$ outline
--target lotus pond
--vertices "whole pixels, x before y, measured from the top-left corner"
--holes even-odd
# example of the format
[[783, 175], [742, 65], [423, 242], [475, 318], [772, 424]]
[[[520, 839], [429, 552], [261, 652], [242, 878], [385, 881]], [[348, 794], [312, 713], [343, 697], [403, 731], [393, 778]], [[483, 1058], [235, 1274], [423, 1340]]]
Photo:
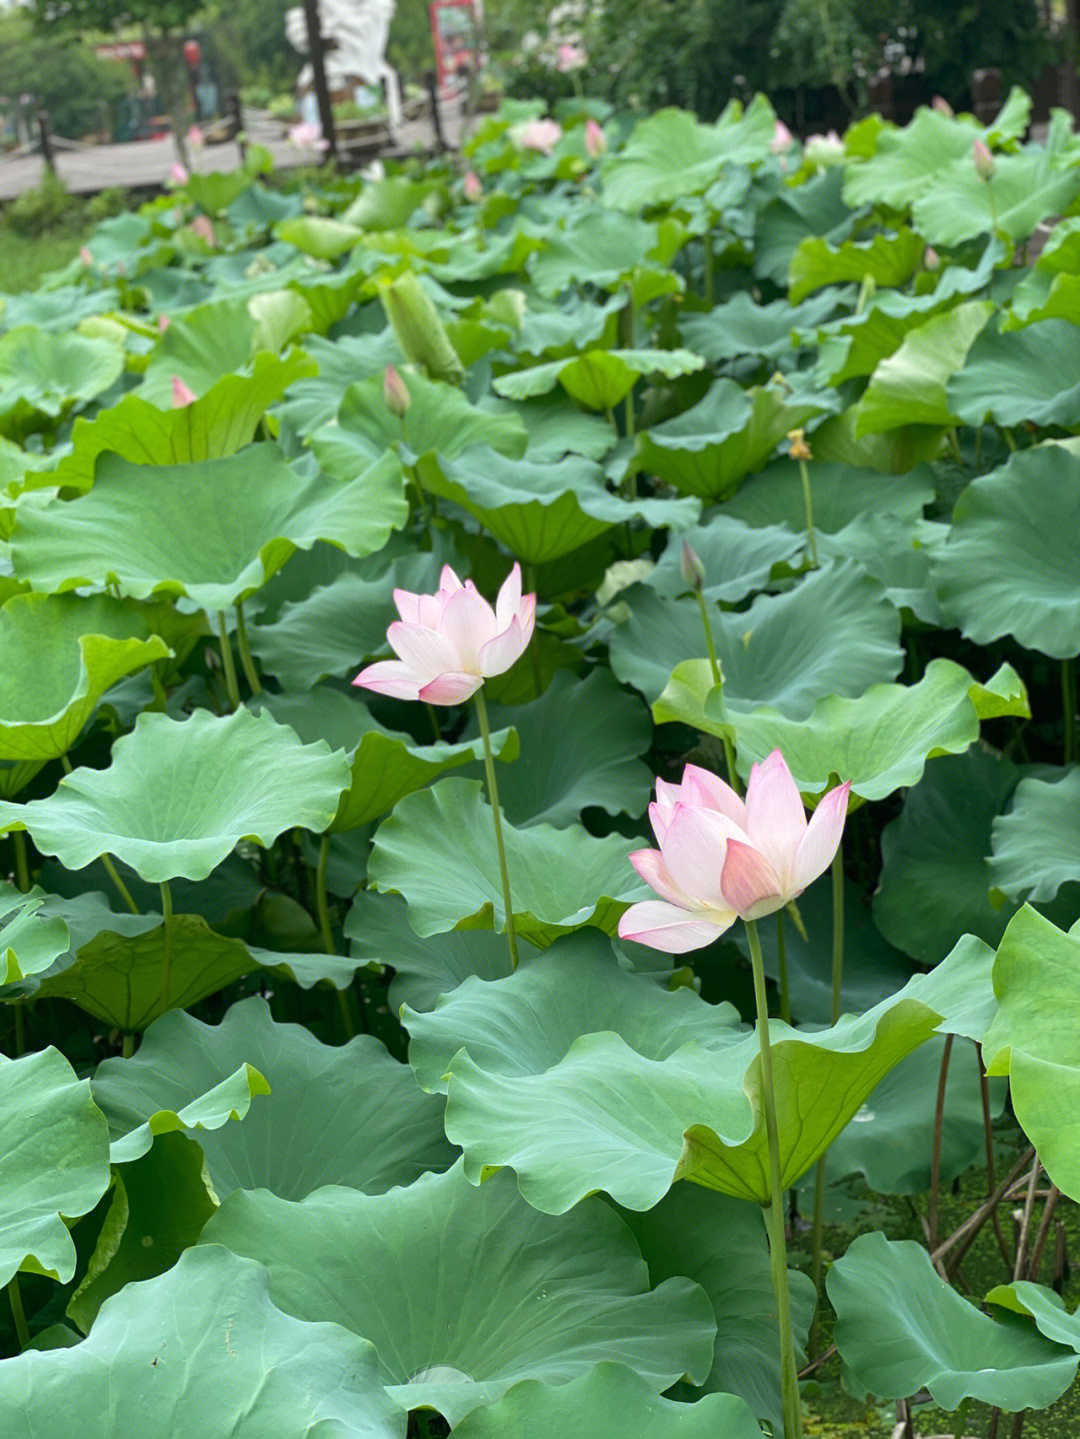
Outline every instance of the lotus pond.
[[1080, 625], [1080, 139], [1060, 112], [1041, 143], [1026, 142], [1030, 102], [1016, 91], [990, 126], [932, 108], [902, 129], [872, 117], [804, 148], [786, 138], [765, 98], [707, 125], [678, 110], [627, 118], [581, 102], [544, 121], [537, 106], [506, 106], [451, 160], [276, 188], [256, 148], [239, 174], [203, 176], [98, 227], [77, 259], [29, 293], [0, 297], [0, 1229], [0, 1430], [5, 1436], [546, 1439], [1075, 1434], [1080, 1333], [1069, 1269], [1080, 1247], [1080, 790], [1076, 690]]

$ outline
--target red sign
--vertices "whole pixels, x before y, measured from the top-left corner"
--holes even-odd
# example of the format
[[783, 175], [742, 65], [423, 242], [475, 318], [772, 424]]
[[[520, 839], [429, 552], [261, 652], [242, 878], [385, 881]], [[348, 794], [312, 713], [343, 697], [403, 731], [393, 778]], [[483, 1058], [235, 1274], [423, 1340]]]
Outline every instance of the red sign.
[[444, 87], [468, 70], [476, 69], [477, 63], [478, 17], [473, 0], [431, 0], [429, 9], [433, 38], [438, 86]]
[[144, 42], [124, 42], [108, 43], [100, 45], [95, 48], [95, 56], [100, 59], [131, 60], [143, 60], [146, 56], [146, 48]]

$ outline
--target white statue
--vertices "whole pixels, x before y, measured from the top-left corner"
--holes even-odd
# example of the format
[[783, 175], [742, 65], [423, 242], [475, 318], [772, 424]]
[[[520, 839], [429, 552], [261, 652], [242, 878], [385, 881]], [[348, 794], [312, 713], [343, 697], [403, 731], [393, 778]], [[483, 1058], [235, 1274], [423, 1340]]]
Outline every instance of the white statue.
[[[334, 42], [332, 47], [324, 49], [324, 62], [329, 90], [334, 97], [354, 98], [359, 85], [384, 86], [390, 126], [393, 131], [401, 124], [401, 89], [398, 74], [384, 59], [388, 35], [395, 8], [395, 0], [319, 0], [322, 33], [325, 40]], [[288, 41], [298, 52], [306, 54], [308, 50], [307, 25], [303, 6], [295, 6], [285, 13], [285, 30]], [[317, 121], [317, 110], [314, 105], [313, 70], [309, 62], [302, 70], [297, 83], [306, 119]]]

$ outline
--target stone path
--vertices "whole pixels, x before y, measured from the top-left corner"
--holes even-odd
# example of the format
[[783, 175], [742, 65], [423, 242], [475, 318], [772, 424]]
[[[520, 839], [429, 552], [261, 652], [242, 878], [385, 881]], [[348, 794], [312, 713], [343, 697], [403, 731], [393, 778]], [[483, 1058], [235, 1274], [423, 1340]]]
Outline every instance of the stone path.
[[[56, 150], [56, 170], [71, 193], [89, 195], [111, 188], [152, 188], [164, 185], [177, 155], [171, 138]], [[298, 148], [288, 141], [279, 123], [258, 119], [247, 124], [250, 141], [266, 146], [274, 156], [275, 167], [282, 169], [317, 163], [316, 151]], [[17, 157], [0, 155], [0, 202], [8, 201], [41, 184], [44, 167], [40, 154]], [[231, 141], [191, 151], [192, 169], [202, 172], [233, 170], [240, 165], [239, 147]], [[429, 116], [402, 124], [393, 153], [408, 154], [417, 150], [430, 151], [435, 145], [434, 129]], [[453, 101], [441, 105], [443, 132], [449, 145], [458, 145], [464, 116], [459, 102]]]

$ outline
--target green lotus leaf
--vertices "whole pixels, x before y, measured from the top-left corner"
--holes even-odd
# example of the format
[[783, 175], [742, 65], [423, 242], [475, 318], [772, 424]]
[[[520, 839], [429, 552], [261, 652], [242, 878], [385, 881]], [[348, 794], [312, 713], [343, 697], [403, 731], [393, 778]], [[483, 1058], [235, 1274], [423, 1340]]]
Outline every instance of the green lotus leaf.
[[[576, 349], [586, 349], [616, 342], [616, 330], [614, 318], [625, 305], [625, 297], [619, 293], [600, 304], [574, 295], [566, 296], [561, 304], [548, 308], [530, 303], [512, 342], [514, 353], [538, 359], [551, 358], [571, 353]], [[611, 435], [609, 426], [605, 431], [609, 442]]]
[[834, 246], [823, 238], [807, 238], [801, 242], [791, 259], [788, 276], [790, 302], [794, 305], [816, 290], [850, 281], [860, 283], [869, 278], [881, 287], [898, 287], [908, 280], [921, 264], [925, 247], [923, 238], [907, 227], [903, 225], [893, 233], [880, 232], [868, 241], [848, 241]]
[[1009, 309], [1002, 321], [1002, 330], [1012, 330], [1046, 319], [1057, 318], [1076, 321], [1080, 320], [1080, 277], [1077, 273], [1077, 260], [1080, 253], [1080, 228], [1073, 218], [1054, 225], [1033, 267], [1028, 270], [1012, 293]]
[[700, 511], [696, 501], [683, 499], [621, 499], [606, 488], [603, 469], [578, 454], [554, 461], [514, 460], [498, 455], [487, 446], [471, 449], [454, 462], [430, 455], [418, 463], [417, 473], [424, 491], [459, 505], [524, 564], [542, 564], [580, 548], [615, 527], [638, 519], [655, 528], [691, 524]]
[[780, 185], [755, 219], [754, 235], [753, 272], [757, 278], [768, 280], [781, 289], [785, 287], [791, 258], [801, 241], [809, 236], [824, 236], [834, 242], [848, 238], [854, 229], [855, 215], [842, 199], [841, 188], [843, 169], [831, 167], [795, 186]]
[[283, 358], [265, 352], [256, 356], [250, 375], [225, 374], [192, 404], [162, 410], [138, 393], [126, 395], [117, 405], [98, 414], [92, 421], [78, 416], [72, 432], [72, 449], [53, 470], [33, 476], [29, 487], [51, 484], [84, 491], [91, 487], [98, 455], [110, 451], [135, 464], [166, 465], [225, 458], [252, 442], [265, 411], [296, 381], [317, 373], [316, 364], [299, 350]]
[[[627, 1040], [606, 1021], [603, 1031], [583, 1032], [556, 1061], [548, 1048], [518, 1040], [513, 1071], [474, 1057], [466, 1040], [449, 1065], [446, 1135], [465, 1150], [465, 1171], [475, 1184], [493, 1167], [511, 1166], [527, 1202], [549, 1213], [563, 1213], [584, 1195], [601, 1188], [619, 1203], [636, 1210], [652, 1208], [678, 1178], [761, 1204], [769, 1202], [769, 1170], [760, 1104], [760, 1057], [755, 1034], [734, 1035], [721, 1014], [706, 1048], [692, 1032], [681, 1045], [672, 1034], [665, 1054], [655, 1058]], [[819, 1159], [888, 1071], [929, 1037], [942, 1017], [929, 1003], [952, 977], [942, 965], [930, 985], [921, 975], [917, 998], [906, 989], [860, 1017], [845, 1016], [833, 1027], [814, 1032], [796, 1031], [778, 1021], [770, 1022], [783, 1185], [788, 1189]], [[515, 996], [501, 980], [488, 1001], [489, 1012], [504, 1003], [510, 1011], [506, 1024], [520, 1018]]]
[[1019, 331], [999, 333], [995, 326], [987, 326], [972, 344], [963, 367], [948, 382], [948, 403], [960, 420], [975, 427], [991, 421], [1007, 428], [1030, 422], [1039, 426], [1073, 426], [1080, 422], [1080, 385], [1071, 381], [1080, 359], [1080, 340], [1076, 326], [1068, 320], [1050, 319]]
[[378, 376], [381, 384], [387, 363], [403, 366], [405, 359], [391, 329], [388, 325], [379, 335], [345, 336], [333, 341], [314, 335], [305, 338], [304, 351], [319, 367], [318, 377], [298, 381], [275, 408], [274, 414], [297, 435], [307, 436], [333, 420], [341, 404], [345, 390], [362, 379]]
[[761, 1431], [746, 1403], [731, 1393], [711, 1394], [689, 1406], [657, 1396], [647, 1382], [624, 1365], [604, 1362], [569, 1383], [556, 1387], [538, 1380], [527, 1380], [515, 1385], [492, 1407], [473, 1410], [454, 1430], [459, 1439], [503, 1439], [526, 1434], [532, 1439], [562, 1439], [574, 1432], [590, 1435], [590, 1439], [621, 1439], [630, 1432], [637, 1439], [759, 1439]]
[[702, 370], [705, 360], [688, 350], [638, 349], [589, 349], [580, 354], [505, 374], [493, 382], [496, 393], [510, 400], [523, 400], [546, 394], [561, 384], [571, 398], [589, 409], [600, 411], [611, 409], [623, 400], [642, 376], [657, 373], [669, 379]]
[[992, 979], [998, 1002], [998, 1012], [983, 1041], [987, 1074], [1009, 1074], [1012, 1105], [1016, 1118], [1036, 1148], [1051, 1180], [1070, 1197], [1080, 1196], [1080, 1167], [1077, 1143], [1080, 1127], [1080, 1069], [1077, 1063], [1080, 1016], [1075, 977], [1080, 957], [1080, 943], [1026, 905], [1012, 919], [998, 948]]
[[[647, 807], [653, 775], [641, 758], [651, 746], [652, 728], [648, 713], [639, 698], [622, 689], [607, 670], [599, 667], [582, 680], [565, 671], [557, 672], [542, 697], [525, 706], [490, 706], [491, 723], [496, 726], [513, 726], [518, 735], [520, 759], [499, 776], [500, 806], [511, 824], [521, 827], [542, 823], [560, 826], [575, 823], [587, 807], [596, 806], [611, 814], [641, 815]], [[573, 736], [573, 744], [553, 744], [550, 737], [561, 732]]]
[[[814, 458], [810, 471], [815, 531], [835, 535], [857, 520], [888, 516], [914, 521], [920, 520], [924, 509], [935, 497], [934, 475], [929, 466], [920, 466], [902, 474], [884, 475], [877, 470]], [[805, 530], [805, 503], [798, 466], [786, 457], [775, 461], [758, 474], [747, 478], [736, 494], [724, 503], [720, 513], [738, 519], [755, 528], [784, 524], [800, 534]]]
[[635, 268], [651, 258], [659, 243], [658, 227], [642, 220], [620, 215], [608, 208], [580, 208], [544, 240], [539, 251], [530, 258], [529, 273], [536, 292], [546, 298], [553, 298], [577, 283], [586, 282], [591, 286], [610, 290], [629, 280]]
[[[711, 677], [697, 664], [680, 666], [654, 711], [656, 720], [678, 718], [716, 733], [737, 729], [739, 772], [747, 776], [751, 765], [764, 759], [775, 748], [781, 749], [804, 795], [820, 794], [827, 788], [831, 774], [851, 780], [854, 795], [872, 801], [919, 782], [928, 758], [965, 751], [979, 736], [979, 688], [964, 668], [943, 658], [929, 662], [923, 678], [917, 685], [874, 684], [855, 700], [830, 696], [818, 702], [808, 720], [794, 721], [766, 708], [733, 716], [725, 711], [722, 697], [711, 688]], [[1013, 713], [1023, 713], [1017, 698]]]
[[[399, 893], [408, 901], [410, 925], [422, 938], [460, 928], [504, 928], [504, 900], [489, 808], [480, 781], [447, 778], [403, 800], [376, 832], [367, 873], [374, 889]], [[520, 829], [503, 823], [516, 933], [543, 949], [559, 934], [590, 924], [613, 933], [622, 910], [640, 888], [626, 864], [629, 842], [617, 835], [595, 840], [576, 824], [559, 831], [546, 824]]]
[[443, 994], [429, 1014], [404, 1006], [400, 1016], [411, 1037], [409, 1060], [423, 1089], [446, 1093], [453, 1061], [462, 1047], [488, 1073], [503, 1075], [535, 1075], [560, 1062], [577, 1038], [611, 1028], [637, 1052], [661, 1060], [692, 1040], [708, 1053], [725, 1049], [740, 1037], [739, 1016], [731, 1004], [709, 1005], [688, 989], [667, 990], [650, 977], [622, 969], [607, 939], [591, 930], [559, 938], [540, 958], [533, 956], [509, 976], [469, 975], [453, 991]]
[[129, 1283], [150, 1279], [173, 1267], [184, 1252], [196, 1243], [203, 1227], [217, 1207], [199, 1146], [176, 1131], [157, 1136], [150, 1149], [136, 1160], [114, 1168], [111, 1199], [83, 1277], [67, 1305], [66, 1313], [85, 1333], [89, 1331], [103, 1302]]
[[345, 223], [374, 231], [385, 231], [404, 227], [417, 208], [431, 195], [445, 196], [444, 183], [435, 177], [412, 180], [402, 174], [379, 180], [367, 181], [343, 215]]
[[143, 599], [158, 594], [185, 596], [209, 612], [227, 608], [256, 591], [298, 548], [308, 549], [321, 539], [357, 556], [378, 550], [409, 515], [400, 463], [389, 454], [338, 483], [319, 473], [303, 482], [274, 445], [258, 443], [227, 458], [173, 466], [146, 467], [106, 454], [99, 459], [94, 487], [80, 499], [22, 507], [13, 533], [12, 554], [16, 572], [37, 588], [60, 592], [91, 584]]
[[663, 598], [676, 598], [690, 589], [681, 573], [682, 545], [688, 543], [701, 561], [704, 571], [703, 591], [707, 599], [724, 603], [735, 603], [767, 585], [774, 567], [793, 560], [804, 548], [804, 536], [792, 533], [785, 524], [754, 527], [722, 511], [710, 516], [707, 522], [673, 534], [656, 566], [643, 582]]
[[[202, 1115], [198, 1137], [214, 1192], [222, 1199], [239, 1189], [263, 1189], [296, 1201], [324, 1185], [337, 1184], [375, 1194], [410, 1182], [426, 1171], [446, 1169], [455, 1157], [442, 1129], [442, 1100], [421, 1092], [409, 1068], [392, 1058], [379, 1041], [365, 1034], [338, 1048], [324, 1044], [301, 1025], [275, 1023], [264, 1000], [254, 997], [232, 1004], [219, 1025], [207, 1025], [175, 1009], [149, 1027], [133, 1059], [106, 1061], [97, 1067], [92, 1089], [113, 1134], [113, 1158], [131, 1155], [144, 1145], [146, 1132], [164, 1117]], [[261, 1082], [252, 1092], [267, 1096], [241, 1114], [226, 1114], [227, 1092], [238, 1088], [238, 1077], [246, 1070]], [[229, 1117], [243, 1117], [242, 1125], [225, 1124]]]
[[[303, 599], [285, 602], [274, 621], [249, 629], [250, 645], [263, 670], [279, 679], [287, 691], [302, 691], [331, 676], [354, 676], [364, 659], [385, 651], [387, 626], [392, 614], [392, 592], [396, 578], [393, 571], [370, 580], [348, 570], [314, 589]], [[428, 591], [438, 587], [437, 572], [429, 576]]]
[[410, 1186], [377, 1197], [328, 1186], [294, 1204], [263, 1192], [238, 1191], [228, 1198], [203, 1232], [205, 1241], [257, 1260], [270, 1271], [270, 1296], [284, 1311], [317, 1323], [324, 1315], [371, 1339], [379, 1353], [379, 1377], [403, 1407], [434, 1407], [454, 1426], [472, 1409], [497, 1401], [512, 1383], [530, 1378], [565, 1384], [603, 1359], [626, 1362], [658, 1392], [685, 1374], [703, 1380], [711, 1362], [715, 1323], [710, 1302], [699, 1286], [679, 1277], [650, 1290], [646, 1266], [625, 1223], [598, 1198], [584, 1202], [573, 1214], [556, 1221], [523, 1203], [509, 1176], [495, 1176], [478, 1189], [467, 1183], [459, 1163], [442, 1175], [424, 1175]]
[[66, 923], [59, 916], [39, 913], [47, 897], [43, 891], [37, 889], [25, 894], [9, 883], [0, 885], [0, 987], [12, 984], [46, 970], [68, 949], [70, 938]]
[[1009, 1411], [1045, 1408], [1065, 1392], [1076, 1373], [1077, 1356], [1040, 1336], [1021, 1320], [995, 1322], [956, 1292], [936, 1273], [925, 1249], [911, 1241], [891, 1242], [878, 1232], [860, 1235], [830, 1268], [825, 1285], [837, 1316], [834, 1337], [841, 1356], [861, 1384], [882, 1399], [906, 1397], [925, 1387], [940, 1407], [952, 1411], [969, 1397]]
[[80, 869], [104, 853], [114, 854], [150, 884], [178, 877], [203, 880], [244, 838], [267, 847], [286, 829], [299, 826], [320, 832], [331, 822], [349, 778], [344, 756], [322, 743], [304, 746], [292, 730], [276, 723], [268, 713], [256, 716], [244, 710], [220, 718], [200, 709], [182, 723], [156, 712], [139, 715], [133, 733], [116, 741], [107, 770], [79, 769], [62, 778], [54, 795], [22, 805], [9, 802], [0, 807], [0, 828], [27, 829], [42, 852], [56, 855], [67, 869]]
[[[880, 585], [854, 563], [841, 561], [812, 572], [796, 585], [778, 595], [759, 595], [745, 612], [712, 610], [711, 622], [722, 674], [724, 706], [740, 715], [768, 705], [793, 720], [806, 718], [823, 696], [858, 695], [875, 682], [891, 679], [901, 668], [899, 612], [886, 597]], [[671, 658], [680, 655], [704, 659], [706, 646], [697, 604], [688, 599], [665, 601], [642, 586], [629, 592], [630, 617], [611, 632], [610, 663], [617, 677], [656, 701], [671, 675]]]
[[[936, 761], [905, 796], [902, 811], [881, 833], [882, 868], [873, 902], [874, 922], [890, 942], [924, 965], [936, 964], [964, 934], [974, 934], [992, 946], [999, 942], [1014, 908], [993, 903], [990, 892], [995, 881], [989, 859], [991, 831], [1017, 785], [1020, 773], [1007, 758], [976, 746], [965, 753]], [[919, 904], [912, 904], [911, 895], [919, 895]]]
[[1080, 654], [1080, 593], [1077, 554], [1072, 538], [1080, 521], [1080, 458], [1062, 446], [1035, 447], [1011, 457], [1005, 466], [972, 482], [958, 499], [947, 543], [936, 553], [934, 569], [944, 617], [976, 643], [984, 644], [1010, 634], [1023, 646], [1061, 660]]
[[711, 364], [748, 355], [779, 362], [799, 347], [796, 331], [811, 332], [831, 318], [838, 306], [841, 292], [831, 288], [799, 305], [781, 299], [762, 305], [755, 302], [748, 291], [738, 291], [730, 298], [709, 311], [686, 314], [680, 318], [679, 329], [685, 343]]
[[961, 369], [972, 346], [988, 322], [993, 307], [989, 301], [970, 300], [910, 330], [897, 350], [878, 365], [857, 407], [855, 431], [858, 436], [886, 431], [907, 425], [948, 426], [956, 423], [948, 387], [951, 377]]
[[333, 260], [354, 249], [364, 237], [364, 231], [353, 224], [323, 216], [305, 214], [283, 220], [275, 228], [275, 237], [293, 245], [304, 253], [320, 260]]
[[[205, 1063], [190, 1081], [181, 1061], [185, 1057], [159, 1046], [166, 1033], [182, 1040], [186, 1015], [173, 1010], [149, 1028], [134, 1059], [106, 1059], [96, 1069], [91, 1087], [96, 1102], [108, 1120], [112, 1138], [110, 1155], [113, 1164], [126, 1164], [142, 1157], [152, 1146], [156, 1136], [177, 1131], [217, 1131], [230, 1120], [240, 1120], [248, 1114], [253, 1097], [272, 1093], [264, 1075], [248, 1061], [239, 1062], [232, 1070], [208, 1073]], [[172, 1072], [179, 1068], [182, 1075], [171, 1084]]]
[[1075, 1312], [1071, 1313], [1066, 1309], [1063, 1299], [1052, 1289], [1027, 1281], [1015, 1281], [1010, 1284], [997, 1286], [986, 1295], [986, 1302], [1033, 1318], [1040, 1333], [1054, 1342], [1072, 1348], [1080, 1354], [1080, 1326]]
[[739, 101], [730, 101], [715, 124], [702, 124], [689, 112], [667, 107], [639, 122], [624, 146], [604, 159], [602, 202], [609, 208], [631, 212], [665, 205], [708, 190], [726, 164], [752, 163], [766, 159], [775, 127], [775, 113], [765, 97], [758, 95], [745, 113]]
[[342, 480], [356, 473], [356, 459], [351, 469], [343, 468], [333, 446], [351, 444], [355, 456], [370, 455], [373, 459], [403, 441], [416, 456], [434, 452], [450, 460], [476, 445], [489, 445], [502, 454], [518, 459], [526, 450], [526, 428], [512, 407], [489, 401], [482, 405], [472, 404], [462, 392], [450, 384], [410, 372], [403, 376], [411, 401], [404, 423], [390, 412], [384, 400], [382, 374], [349, 385], [341, 399], [336, 426], [328, 425], [310, 437], [311, 447], [329, 472]]
[[910, 521], [892, 514], [867, 514], [857, 518], [834, 536], [823, 534], [817, 536], [818, 556], [854, 559], [883, 587], [887, 596], [898, 609], [908, 609], [926, 625], [941, 626], [941, 613], [932, 581], [931, 560], [948, 533], [948, 525], [927, 520]]
[[[829, 1182], [859, 1173], [875, 1193], [919, 1195], [930, 1190], [937, 1099], [945, 1037], [939, 1034], [901, 1061], [876, 1087], [826, 1154]], [[984, 1156], [983, 1114], [978, 1055], [972, 1045], [955, 1044], [949, 1059], [940, 1147], [940, 1184], [947, 1184]], [[990, 1080], [991, 1114], [1000, 1118], [1007, 1095], [1007, 1085], [1001, 1079]]]
[[1074, 766], [1051, 778], [1025, 777], [1016, 785], [1008, 812], [993, 819], [992, 842], [989, 873], [996, 888], [1011, 898], [1043, 902], [1053, 900], [1063, 885], [1080, 880], [1080, 767]]
[[1017, 154], [1000, 154], [995, 157], [995, 173], [988, 182], [981, 178], [972, 162], [970, 145], [966, 156], [937, 171], [923, 193], [911, 198], [911, 211], [915, 227], [930, 245], [953, 247], [984, 234], [1003, 234], [1015, 243], [1029, 238], [1043, 219], [1068, 213], [1080, 192], [1080, 173], [1073, 162], [1054, 153], [1050, 147], [1031, 148]]
[[105, 1304], [90, 1336], [75, 1348], [26, 1353], [6, 1362], [0, 1398], [0, 1424], [8, 1433], [33, 1433], [41, 1439], [68, 1439], [75, 1411], [83, 1439], [111, 1439], [119, 1433], [136, 1432], [150, 1439], [203, 1439], [227, 1431], [237, 1439], [263, 1439], [284, 1433], [304, 1439], [332, 1431], [348, 1439], [405, 1439], [407, 1415], [391, 1400], [377, 1376], [373, 1346], [333, 1323], [307, 1324], [281, 1313], [269, 1300], [266, 1270], [215, 1245], [188, 1250], [168, 1273], [126, 1288]]
[[853, 209], [866, 204], [882, 204], [904, 212], [917, 196], [929, 189], [934, 177], [951, 164], [963, 160], [974, 170], [971, 157], [973, 141], [985, 133], [968, 119], [955, 120], [927, 107], [920, 107], [909, 125], [902, 129], [887, 125], [879, 128], [868, 157], [848, 166], [843, 178], [844, 199]]
[[0, 1112], [2, 1116], [3, 1162], [0, 1166], [0, 1283], [6, 1284], [19, 1269], [69, 1282], [76, 1269], [76, 1251], [65, 1221], [91, 1212], [109, 1185], [108, 1126], [92, 1099], [88, 1081], [78, 1079], [71, 1065], [57, 1049], [51, 1047], [13, 1060], [0, 1056]]
[[0, 609], [0, 650], [4, 656], [0, 690], [0, 759], [24, 761], [38, 767], [72, 748], [103, 694], [125, 676], [172, 653], [163, 639], [150, 633], [149, 625], [139, 613], [107, 596], [77, 597], [73, 595], [22, 594], [13, 596]]
[[350, 953], [357, 964], [368, 963], [391, 966], [394, 972], [389, 995], [390, 1006], [396, 1014], [403, 1002], [418, 1010], [432, 1009], [440, 995], [454, 989], [471, 974], [491, 980], [511, 973], [508, 947], [504, 937], [491, 931], [464, 930], [422, 938], [408, 924], [406, 903], [400, 896], [364, 889], [357, 893], [346, 917], [343, 931], [350, 942]]
[[9, 329], [0, 339], [0, 432], [14, 436], [45, 421], [57, 419], [73, 405], [94, 399], [117, 381], [124, 370], [124, 351], [110, 340], [89, 338], [76, 333], [49, 332], [31, 324]]
[[[707, 1392], [738, 1395], [759, 1418], [768, 1420], [776, 1433], [782, 1432], [778, 1328], [763, 1218], [757, 1206], [690, 1185], [676, 1185], [654, 1208], [646, 1212], [620, 1211], [638, 1242], [654, 1283], [681, 1274], [701, 1284], [713, 1303], [718, 1325], [713, 1367], [704, 1387]], [[807, 1276], [796, 1270], [788, 1270], [795, 1343], [802, 1348], [814, 1313], [817, 1295]], [[697, 1406], [698, 1393], [683, 1382], [672, 1395]]]
[[713, 501], [728, 498], [737, 489], [740, 480], [766, 463], [786, 436], [814, 416], [832, 408], [832, 397], [790, 397], [780, 386], [760, 386], [745, 390], [731, 379], [722, 378], [715, 382], [702, 400], [688, 410], [640, 434], [637, 440], [638, 464], [683, 492]]
[[[479, 738], [458, 743], [417, 744], [408, 734], [387, 730], [378, 725], [364, 704], [328, 687], [317, 687], [309, 692], [266, 696], [264, 705], [276, 719], [292, 728], [306, 744], [321, 741], [346, 752], [350, 778], [349, 787], [342, 796], [330, 831], [341, 832], [358, 828], [390, 812], [401, 799], [451, 770], [483, 759], [483, 748]], [[517, 757], [520, 748], [511, 730], [502, 727], [491, 737], [495, 756], [508, 761]]]
[[[144, 399], [164, 409], [171, 408], [173, 376], [179, 377], [197, 396], [207, 393], [222, 376], [242, 371], [252, 361], [256, 323], [247, 308], [246, 297], [234, 292], [225, 298], [215, 298], [170, 319], [169, 327], [162, 336], [149, 362], [139, 392]], [[279, 282], [279, 271], [270, 276], [275, 283]]]

